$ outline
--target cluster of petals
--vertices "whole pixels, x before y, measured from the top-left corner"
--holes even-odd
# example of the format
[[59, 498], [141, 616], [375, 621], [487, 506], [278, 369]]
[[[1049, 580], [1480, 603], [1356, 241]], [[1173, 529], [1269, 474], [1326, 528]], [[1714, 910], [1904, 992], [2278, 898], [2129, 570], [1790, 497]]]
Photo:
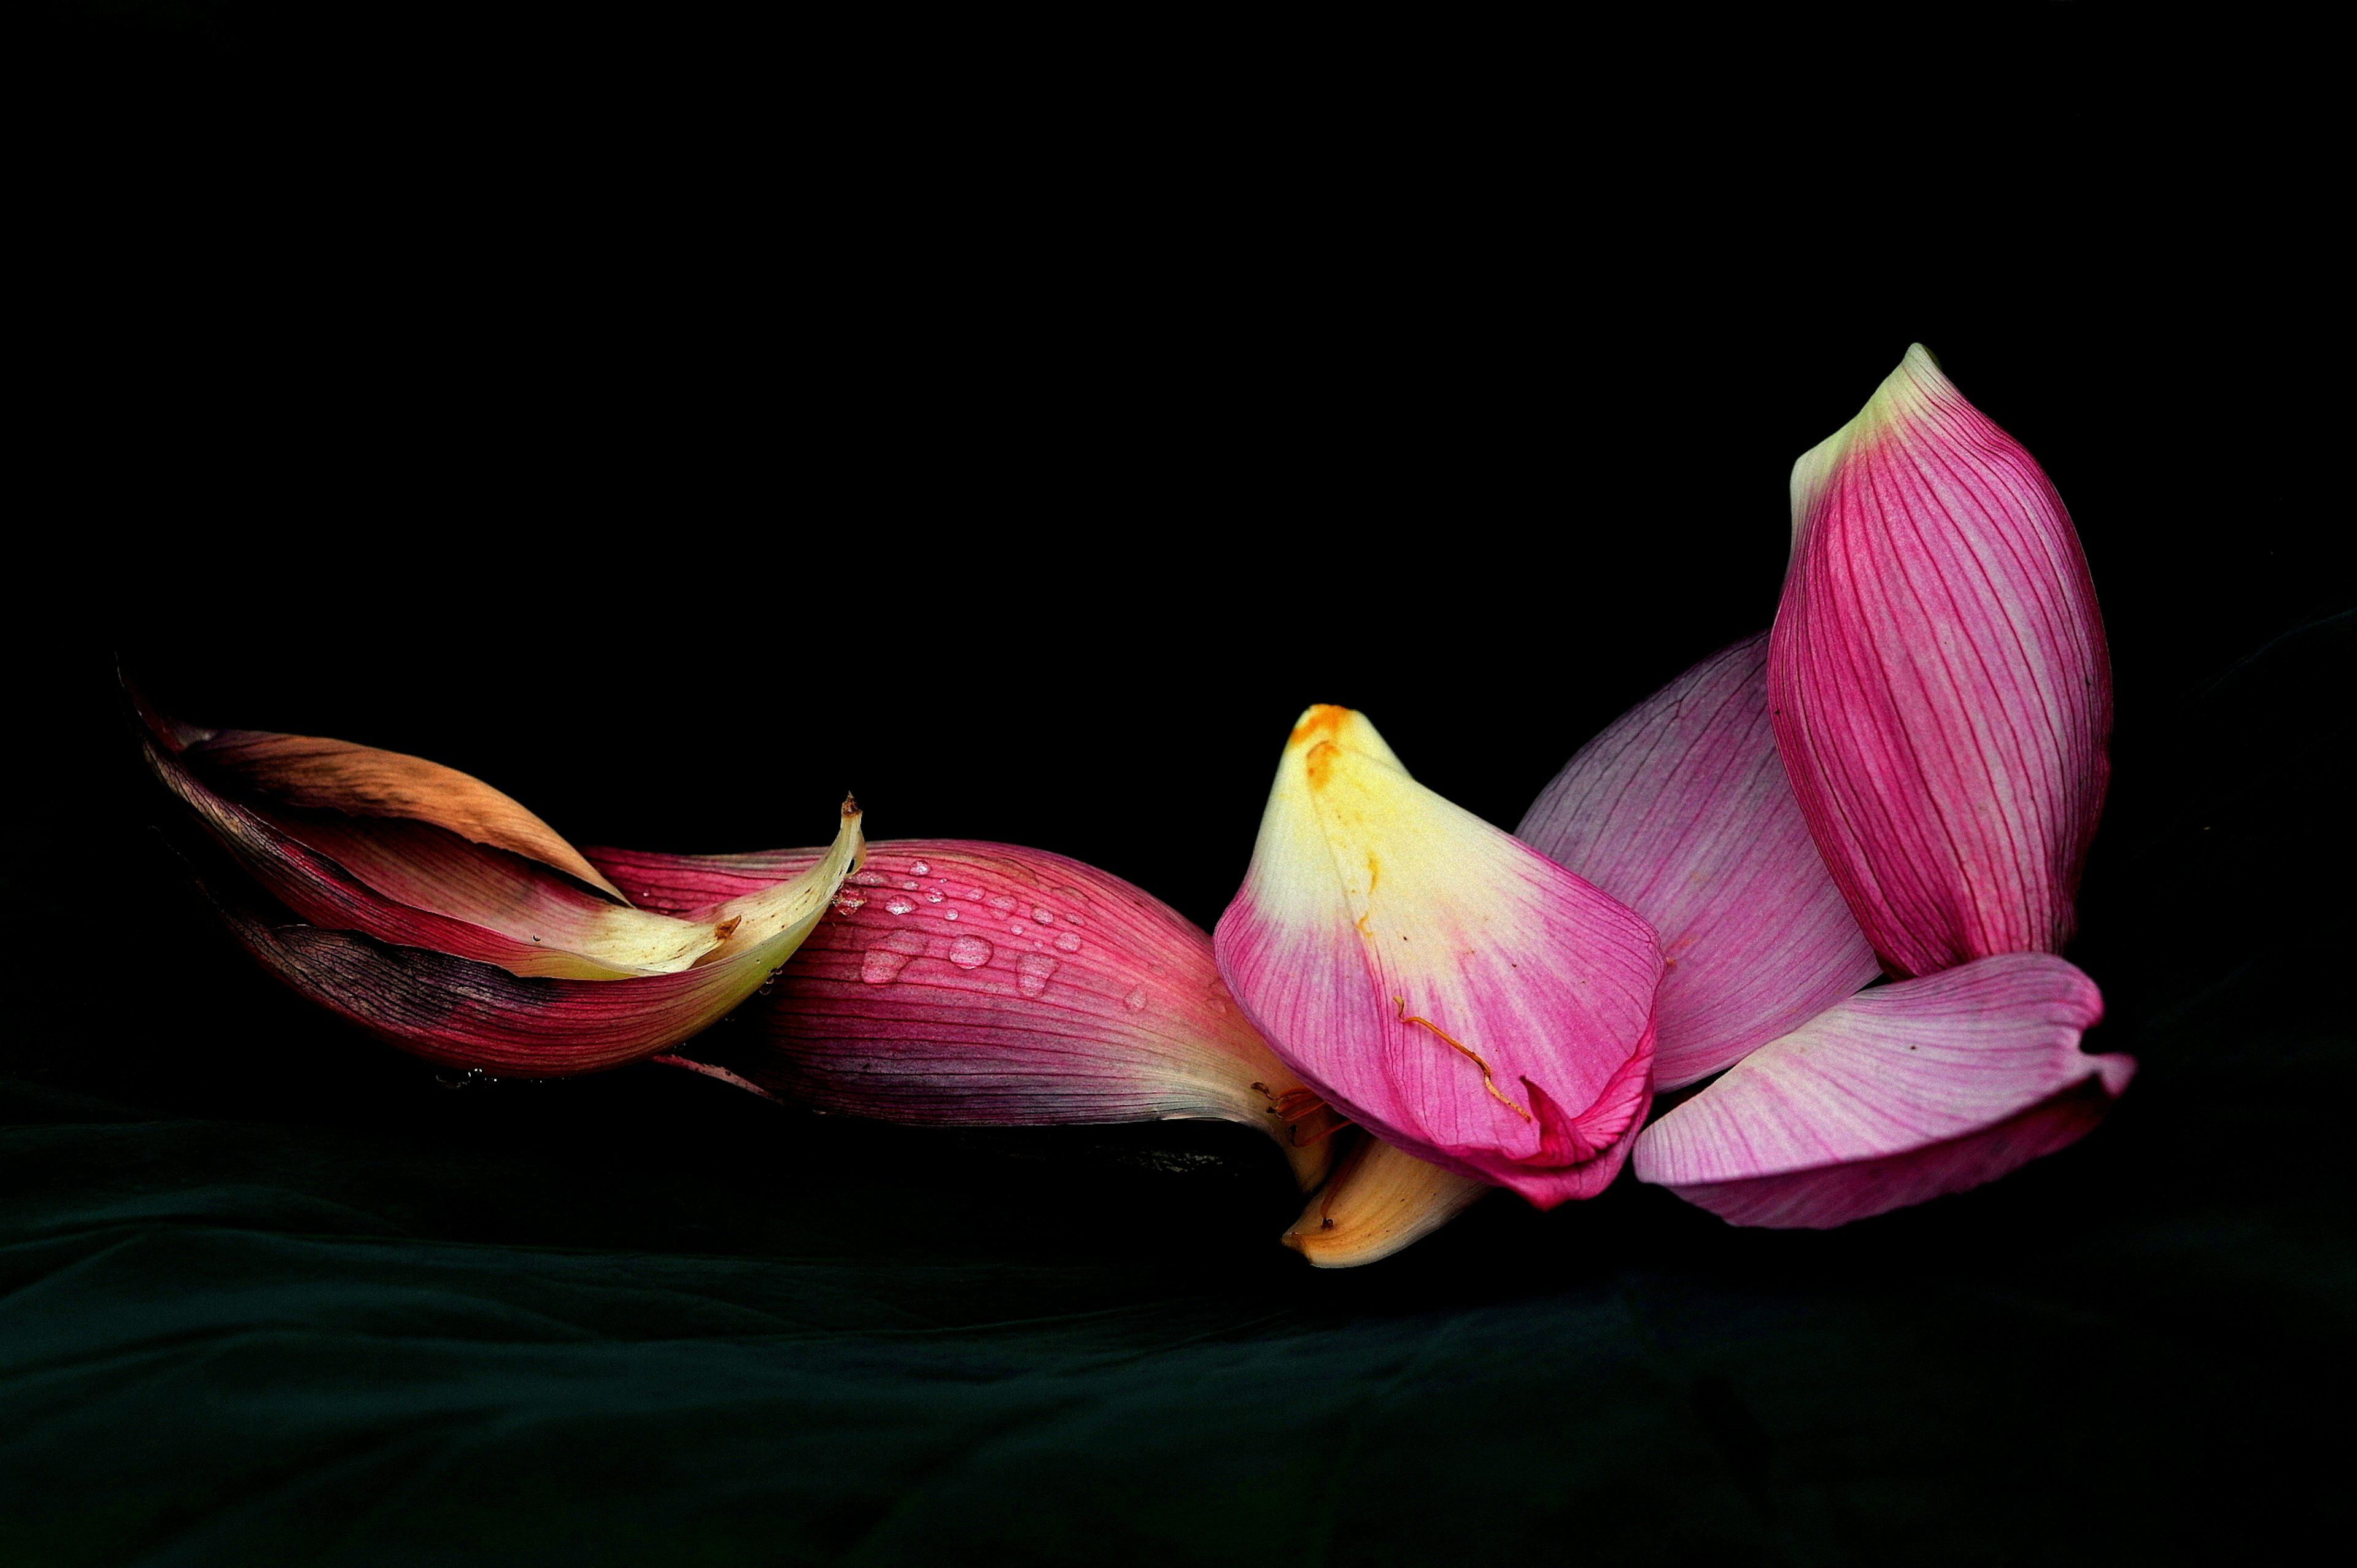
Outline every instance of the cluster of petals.
[[[864, 843], [848, 800], [831, 846], [726, 856], [576, 848], [513, 800], [452, 768], [337, 740], [188, 727], [135, 702], [147, 764], [236, 870], [202, 879], [238, 940], [286, 983], [399, 1047], [451, 1065], [530, 1077], [597, 1070], [650, 1058], [813, 1109], [910, 1122], [1034, 1124], [1218, 1117], [1266, 1130], [1312, 1198], [1285, 1240], [1321, 1266], [1350, 1266], [1395, 1252], [1501, 1186], [1543, 1208], [1599, 1194], [1624, 1168], [1738, 1225], [1833, 1227], [1984, 1183], [2083, 1136], [2126, 1086], [2134, 1063], [2081, 1048], [2102, 1007], [2094, 983], [2061, 957], [2105, 785], [2111, 682], [2094, 594], [2067, 512], [2030, 456], [1972, 406], [1917, 347], [1851, 423], [1795, 465], [1792, 559], [1772, 628], [1707, 657], [1583, 746], [1509, 835], [1421, 786], [1362, 714], [1312, 706], [1287, 736], [1245, 882], [1211, 936], [1120, 877], [1045, 851], [963, 840]], [[748, 1001], [756, 1004], [724, 1051], [694, 1036]]]

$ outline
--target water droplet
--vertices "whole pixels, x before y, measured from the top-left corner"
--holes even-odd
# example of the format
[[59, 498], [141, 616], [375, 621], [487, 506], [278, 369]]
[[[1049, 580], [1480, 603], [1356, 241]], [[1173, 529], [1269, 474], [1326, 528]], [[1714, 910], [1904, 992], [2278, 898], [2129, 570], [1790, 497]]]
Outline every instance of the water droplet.
[[913, 880], [907, 880], [899, 884], [904, 890], [914, 891], [918, 888], [918, 883]]
[[1032, 912], [1033, 917], [1036, 921], [1043, 925], [1052, 924], [1056, 918], [1052, 912], [1047, 909], [1035, 908]]
[[959, 912], [953, 909], [942, 911], [942, 919], [953, 922], [959, 918]]
[[834, 907], [840, 915], [849, 918], [868, 901], [864, 898], [845, 894], [837, 897]]
[[1124, 1004], [1132, 1011], [1141, 1011], [1146, 1006], [1148, 996], [1146, 989], [1141, 985], [1129, 992], [1124, 998]]
[[886, 947], [868, 950], [863, 956], [860, 978], [864, 983], [874, 985], [887, 984], [897, 979], [909, 961], [909, 956]]
[[1017, 901], [1011, 897], [1004, 896], [992, 897], [988, 901], [993, 908], [1003, 912], [1013, 912], [1018, 908]]
[[910, 869], [911, 874], [917, 876], [923, 876], [929, 875], [931, 869], [929, 864], [920, 860], [913, 863]]
[[938, 890], [926, 893], [925, 897], [927, 902], [937, 904], [943, 901], [944, 895]]
[[887, 910], [895, 915], [904, 915], [912, 911], [916, 907], [913, 902], [904, 897], [896, 896], [886, 904]]
[[993, 948], [987, 940], [974, 935], [963, 935], [951, 943], [947, 956], [952, 963], [968, 970], [975, 969], [988, 962], [993, 955]]
[[850, 880], [859, 885], [873, 886], [883, 886], [887, 879], [880, 874], [872, 870], [863, 870], [855, 875]]
[[1017, 962], [1018, 989], [1027, 996], [1037, 996], [1043, 992], [1057, 966], [1056, 961], [1042, 954], [1023, 955]]
[[983, 896], [979, 888], [969, 887], [963, 889], [961, 896], [965, 899], [971, 901], [979, 901]]
[[1067, 953], [1078, 952], [1082, 945], [1081, 938], [1075, 932], [1066, 931], [1057, 937], [1054, 946], [1060, 950]]
[[1012, 934], [1018, 935], [1025, 933], [1028, 928], [1024, 922], [1018, 920], [1011, 923], [1009, 928]]

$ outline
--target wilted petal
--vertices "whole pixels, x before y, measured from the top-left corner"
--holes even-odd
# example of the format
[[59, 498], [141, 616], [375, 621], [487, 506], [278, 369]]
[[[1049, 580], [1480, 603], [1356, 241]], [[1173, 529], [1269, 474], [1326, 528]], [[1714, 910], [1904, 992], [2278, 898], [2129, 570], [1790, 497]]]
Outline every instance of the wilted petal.
[[503, 1074], [559, 1077], [614, 1067], [671, 1048], [721, 1018], [746, 999], [793, 953], [823, 915], [861, 850], [857, 809], [846, 801], [837, 839], [824, 856], [802, 875], [731, 906], [740, 911], [730, 935], [705, 962], [684, 971], [610, 980], [534, 978], [451, 954], [388, 943], [352, 931], [274, 926], [256, 914], [217, 899], [233, 932], [266, 968], [295, 990], [401, 1048], [439, 1062]]
[[1877, 961], [1815, 847], [1778, 757], [1767, 701], [1768, 634], [1762, 632], [1706, 659], [1615, 722], [1581, 750], [1537, 799], [1516, 835], [1635, 911], [1659, 933], [1666, 968], [1656, 1001], [1656, 1083], [1673, 1089], [1706, 1078], [1856, 992], [1877, 973]]
[[2080, 1036], [2102, 1015], [2095, 985], [2073, 966], [2050, 955], [2022, 953], [1983, 959], [1941, 973], [1864, 992], [1747, 1058], [1717, 1081], [1649, 1126], [1639, 1139], [1633, 1165], [1641, 1180], [1662, 1185], [1738, 1224], [1825, 1228], [1984, 1183], [2083, 1134], [2135, 1072], [2131, 1058], [2082, 1052]]
[[1244, 886], [1221, 921], [1215, 940], [1222, 971], [1264, 1034], [1313, 1090], [1387, 1140], [1462, 1176], [1512, 1187], [1542, 1207], [1599, 1191], [1617, 1171], [1651, 1095], [1652, 1004], [1662, 964], [1652, 931], [1641, 919], [1563, 867], [1414, 782], [1363, 716], [1323, 705], [1306, 712], [1286, 746]]
[[622, 902], [621, 893], [547, 823], [508, 796], [469, 775], [426, 759], [334, 739], [241, 730], [199, 732], [178, 726], [197, 738], [186, 749], [205, 769], [250, 791], [296, 809], [336, 811], [351, 817], [404, 819], [435, 825], [472, 843], [509, 852], [556, 868]]
[[[149, 767], [206, 827], [272, 894], [307, 921], [499, 964], [519, 974], [596, 979], [683, 971], [713, 952], [723, 940], [719, 920], [691, 922], [612, 902], [537, 859], [473, 842], [425, 821], [291, 807], [279, 799], [222, 792], [253, 788], [254, 769], [219, 768], [214, 738], [158, 714], [133, 694], [147, 729], [142, 738]], [[438, 768], [470, 788], [445, 791], [474, 801], [506, 800], [515, 815], [539, 822], [513, 802], [465, 776]], [[419, 759], [370, 752], [403, 765], [394, 776], [436, 769]], [[611, 886], [570, 846], [555, 842], [604, 888]], [[316, 800], [324, 789], [297, 770], [301, 798]], [[253, 741], [308, 740], [229, 731]], [[341, 756], [369, 749], [322, 741]]]
[[1319, 1268], [1344, 1268], [1375, 1262], [1400, 1251], [1447, 1223], [1496, 1187], [1436, 1166], [1382, 1141], [1363, 1135], [1335, 1166], [1334, 1174], [1281, 1240]]
[[[1306, 1186], [1325, 1171], [1335, 1117], [1270, 1050], [1226, 993], [1205, 933], [1157, 899], [1111, 874], [1049, 852], [997, 843], [931, 840], [877, 843], [759, 1009], [760, 1044], [730, 1041], [729, 1069], [778, 1095], [825, 1110], [907, 1123], [1039, 1125], [1211, 1117], [1260, 1126], [1281, 1143]], [[711, 900], [789, 872], [813, 851], [744, 856], [675, 856], [595, 849], [588, 853], [636, 897], [705, 917]]]
[[2061, 950], [2072, 930], [2075, 887], [2106, 788], [2111, 681], [2100, 617], [2080, 545], [2059, 497], [2027, 451], [1967, 403], [1917, 345], [1855, 420], [1799, 461], [1793, 472], [1794, 550], [1770, 646], [1770, 683], [1778, 738], [1797, 798], [1833, 873], [1874, 948], [1897, 973], [1926, 974], [1991, 953]]

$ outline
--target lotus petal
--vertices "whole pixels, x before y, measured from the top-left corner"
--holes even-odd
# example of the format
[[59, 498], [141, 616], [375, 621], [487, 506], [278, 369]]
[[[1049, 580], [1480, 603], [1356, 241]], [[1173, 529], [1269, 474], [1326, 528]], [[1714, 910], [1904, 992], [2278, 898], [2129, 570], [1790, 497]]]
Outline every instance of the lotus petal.
[[1455, 1218], [1496, 1187], [1436, 1166], [1380, 1140], [1361, 1135], [1281, 1240], [1319, 1268], [1345, 1268], [1372, 1262], [1399, 1251]]
[[737, 903], [742, 912], [729, 935], [705, 962], [683, 971], [608, 980], [528, 977], [452, 953], [394, 945], [354, 931], [279, 926], [216, 895], [215, 901], [234, 934], [270, 972], [300, 993], [406, 1051], [446, 1064], [515, 1076], [565, 1076], [610, 1068], [670, 1049], [729, 1013], [774, 974], [819, 923], [860, 854], [859, 811], [846, 800], [834, 845], [803, 875]]
[[1779, 759], [1767, 700], [1768, 635], [1763, 631], [1704, 660], [1610, 725], [1579, 752], [1537, 799], [1516, 835], [1635, 911], [1659, 932], [1666, 968], [1656, 1001], [1655, 1081], [1662, 1089], [1682, 1087], [1718, 1071], [1858, 990], [1878, 973], [1876, 960], [1815, 847]]
[[1222, 972], [1265, 1037], [1313, 1090], [1384, 1139], [1460, 1176], [1512, 1187], [1541, 1208], [1600, 1190], [1617, 1171], [1651, 1095], [1652, 1000], [1663, 969], [1654, 933], [1641, 919], [1571, 872], [1415, 782], [1362, 715], [1322, 705], [1307, 711], [1287, 743], [1245, 884], [1220, 923], [1215, 940]]
[[1769, 675], [1776, 733], [1797, 799], [1833, 874], [1873, 947], [1894, 974], [1927, 974], [1992, 953], [2061, 950], [2072, 933], [2075, 888], [2105, 791], [2112, 693], [2104, 637], [2084, 558], [2061, 501], [2029, 454], [1964, 399], [1919, 344], [1848, 425], [1799, 460], [1792, 476], [1794, 549], [1772, 638]]
[[1652, 1124], [1639, 1138], [1633, 1165], [1640, 1180], [1661, 1185], [1738, 1224], [1824, 1229], [1981, 1184], [2082, 1136], [2128, 1083], [2136, 1066], [2129, 1057], [2083, 1053], [2079, 1037], [2101, 1017], [2101, 995], [2074, 966], [2047, 954], [2019, 953], [1977, 960], [1942, 973], [1863, 992], [1757, 1052]]
[[467, 841], [542, 862], [623, 903], [622, 895], [560, 834], [519, 802], [468, 774], [416, 757], [328, 738], [241, 730], [201, 732], [178, 726], [194, 737], [186, 748], [208, 771], [291, 808], [335, 811], [352, 817], [409, 820], [439, 827]]
[[[149, 768], [272, 894], [307, 921], [496, 963], [519, 974], [594, 979], [683, 971], [716, 950], [725, 936], [719, 929], [736, 911], [695, 923], [613, 902], [534, 858], [473, 842], [423, 821], [293, 807], [274, 799], [234, 799], [214, 784], [252, 786], [253, 770], [219, 768], [213, 747], [221, 737], [176, 724], [137, 701], [147, 729], [142, 738]], [[507, 800], [465, 775], [450, 774], [471, 787], [471, 798]], [[565, 853], [609, 889], [611, 885], [570, 846], [556, 839]], [[301, 798], [317, 800], [325, 791], [315, 783], [305, 785]], [[436, 767], [414, 758], [397, 758], [418, 770]], [[369, 749], [323, 742], [352, 754]]]
[[[1283, 1145], [1305, 1187], [1325, 1173], [1335, 1117], [1272, 1052], [1232, 1003], [1217, 972], [1208, 936], [1157, 899], [1113, 875], [1050, 852], [998, 843], [928, 840], [877, 843], [758, 1010], [759, 1043], [730, 1042], [727, 1069], [776, 1095], [825, 1110], [909, 1123], [1042, 1125], [1213, 1117], [1262, 1127]], [[807, 864], [810, 851], [748, 856], [671, 856], [597, 849], [587, 853], [635, 897], [702, 918], [712, 900]]]

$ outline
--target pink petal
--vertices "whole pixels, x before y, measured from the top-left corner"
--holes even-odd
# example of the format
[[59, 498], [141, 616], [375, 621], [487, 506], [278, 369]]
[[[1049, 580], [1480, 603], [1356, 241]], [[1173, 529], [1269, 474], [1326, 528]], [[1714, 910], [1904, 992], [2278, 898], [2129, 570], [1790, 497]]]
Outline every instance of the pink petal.
[[1652, 932], [1641, 918], [1570, 872], [1414, 782], [1361, 714], [1323, 706], [1304, 714], [1283, 758], [1247, 879], [1215, 935], [1221, 969], [1263, 1034], [1313, 1090], [1390, 1143], [1462, 1176], [1512, 1187], [1542, 1207], [1598, 1192], [1617, 1171], [1651, 1095], [1652, 1009], [1662, 962]]
[[1796, 795], [1831, 870], [1876, 951], [1898, 973], [1924, 974], [1991, 953], [2061, 950], [2072, 933], [2076, 884], [2104, 794], [2112, 694], [2104, 633], [2083, 553], [2061, 501], [2028, 452], [1963, 399], [1918, 345], [1851, 424], [1799, 461], [1793, 473], [1794, 550], [1771, 642], [1770, 684], [1778, 739]]
[[1615, 722], [1581, 750], [1537, 799], [1516, 835], [1634, 910], [1660, 933], [1667, 968], [1656, 1001], [1656, 1082], [1674, 1089], [1717, 1072], [1858, 990], [1878, 972], [1876, 960], [1815, 848], [1779, 759], [1767, 702], [1768, 635], [1761, 632], [1706, 659]]
[[[1205, 933], [1156, 898], [1113, 875], [1050, 852], [997, 843], [930, 840], [878, 842], [759, 1008], [759, 1046], [731, 1042], [729, 1067], [775, 1094], [824, 1110], [909, 1123], [1041, 1125], [1212, 1117], [1261, 1127], [1284, 1145], [1306, 1186], [1325, 1172], [1336, 1118], [1269, 1049], [1226, 993]], [[744, 857], [671, 856], [600, 850], [596, 854], [632, 893], [685, 903], [771, 875], [791, 875], [813, 851]]]
[[1982, 959], [1934, 975], [1863, 992], [1750, 1056], [1644, 1130], [1633, 1165], [1641, 1180], [1665, 1186], [1737, 1223], [1823, 1229], [1986, 1182], [2082, 1135], [2126, 1086], [2136, 1065], [2127, 1056], [2083, 1054], [2079, 1036], [2101, 1016], [2100, 993], [2081, 971], [2051, 955], [2022, 953]]

